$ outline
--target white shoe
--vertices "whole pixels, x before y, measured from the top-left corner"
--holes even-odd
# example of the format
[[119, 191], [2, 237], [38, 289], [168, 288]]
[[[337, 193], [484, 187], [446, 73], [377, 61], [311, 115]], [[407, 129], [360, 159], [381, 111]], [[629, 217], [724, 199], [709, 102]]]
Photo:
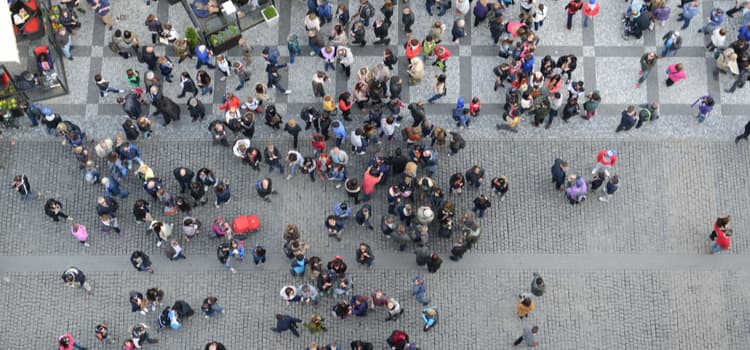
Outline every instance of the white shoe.
[[290, 90], [286, 90], [284, 93], [287, 95], [291, 94], [293, 92]]
[[286, 178], [286, 180], [288, 180], [292, 179], [292, 175], [288, 175]]
[[121, 90], [120, 88], [119, 93], [123, 93], [126, 91], [122, 89]]
[[87, 242], [86, 242], [82, 244], [86, 247], [90, 247], [90, 244]]
[[142, 310], [139, 312], [141, 315], [146, 315], [146, 312]]
[[157, 247], [161, 247], [161, 246], [163, 242], [159, 241], [158, 243], [157, 241]]
[[236, 273], [237, 272], [235, 268], [230, 268], [230, 270], [232, 273]]
[[341, 188], [341, 184], [337, 184], [335, 187], [338, 189]]
[[226, 76], [222, 76], [220, 79], [220, 81], [225, 81], [226, 80]]

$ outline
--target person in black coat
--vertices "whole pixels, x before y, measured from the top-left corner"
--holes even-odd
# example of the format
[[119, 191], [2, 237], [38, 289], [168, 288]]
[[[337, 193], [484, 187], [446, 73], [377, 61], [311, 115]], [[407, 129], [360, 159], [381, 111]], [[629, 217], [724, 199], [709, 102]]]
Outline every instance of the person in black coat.
[[415, 16], [414, 14], [409, 7], [405, 7], [402, 11], [402, 17], [401, 22], [404, 26], [404, 29], [407, 36], [411, 34], [412, 33], [411, 26], [414, 25], [415, 21]]
[[744, 130], [744, 132], [740, 135], [735, 138], [735, 142], [736, 144], [739, 143], [740, 140], [744, 140], [746, 141], [748, 140], [748, 136], [750, 136], [750, 121], [745, 125]]
[[442, 260], [436, 252], [432, 252], [432, 253], [427, 261], [427, 265], [429, 273], [435, 273], [439, 270], [440, 266], [441, 268]]
[[180, 119], [180, 108], [176, 103], [166, 96], [162, 96], [161, 98], [156, 101], [157, 114], [162, 114], [164, 118], [163, 126], [167, 126], [172, 121]]
[[625, 131], [632, 129], [637, 124], [638, 120], [638, 115], [636, 114], [636, 110], [635, 106], [631, 105], [632, 106], [628, 106], [627, 110], [623, 111], [621, 115], [621, 119], [620, 124], [616, 127], [616, 132]]
[[412, 127], [416, 127], [420, 125], [426, 118], [426, 114], [424, 108], [425, 101], [421, 100], [418, 102], [408, 104], [408, 109], [410, 112], [413, 119]]
[[457, 154], [461, 149], [465, 148], [466, 144], [465, 140], [464, 139], [459, 133], [455, 132], [449, 132], [451, 136], [451, 138], [449, 142], [449, 151], [450, 149], [449, 155], [451, 156]]
[[289, 330], [297, 337], [299, 337], [299, 334], [297, 330], [297, 323], [301, 323], [302, 320], [295, 318], [291, 316], [287, 315], [276, 314], [276, 318], [277, 322], [276, 327], [271, 328], [271, 330], [277, 333], [280, 333], [284, 331]]
[[45, 214], [50, 217], [56, 222], [58, 222], [60, 217], [71, 221], [74, 219], [65, 214], [62, 210], [62, 205], [57, 199], [51, 198], [46, 201], [44, 208]]
[[174, 169], [173, 173], [175, 178], [178, 182], [180, 186], [181, 193], [185, 193], [189, 189], [194, 177], [194, 172], [189, 169], [185, 167], [179, 167]]
[[352, 350], [373, 350], [374, 348], [373, 344], [368, 342], [365, 342], [361, 340], [352, 341], [350, 345]]
[[371, 268], [374, 261], [374, 256], [370, 247], [370, 246], [365, 243], [361, 243], [356, 253], [357, 262], [364, 265], [368, 265], [366, 266]]
[[132, 119], [127, 119], [122, 125], [126, 138], [130, 141], [134, 141], [138, 138], [140, 134], [137, 126], [135, 123]]
[[556, 159], [551, 169], [552, 176], [552, 180], [555, 184], [555, 188], [559, 190], [564, 190], [564, 186], [566, 181], [566, 173], [569, 167], [568, 162], [561, 159]]
[[180, 78], [181, 91], [177, 98], [183, 98], [188, 92], [193, 94], [194, 98], [198, 93], [198, 89], [195, 83], [190, 74], [186, 72], [182, 72]]
[[192, 122], [195, 122], [199, 120], [203, 120], [205, 116], [206, 112], [205, 107], [199, 99], [193, 97], [188, 100], [187, 107], [189, 113], [192, 119]]
[[377, 18], [373, 25], [373, 29], [375, 36], [379, 39], [373, 43], [376, 44], [382, 44], [387, 45], [390, 43], [390, 39], [388, 37], [388, 32], [389, 26], [382, 18]]
[[133, 93], [130, 93], [125, 96], [121, 96], [117, 98], [117, 103], [123, 105], [123, 109], [126, 114], [132, 119], [136, 119], [142, 115], [141, 104], [137, 95]]
[[149, 273], [153, 273], [152, 264], [148, 255], [141, 251], [134, 251], [130, 257], [130, 261], [134, 268], [139, 271], [148, 271]]
[[152, 71], [155, 70], [156, 64], [158, 60], [156, 55], [154, 51], [154, 47], [150, 45], [141, 47], [141, 54], [140, 61], [148, 65], [148, 69]]

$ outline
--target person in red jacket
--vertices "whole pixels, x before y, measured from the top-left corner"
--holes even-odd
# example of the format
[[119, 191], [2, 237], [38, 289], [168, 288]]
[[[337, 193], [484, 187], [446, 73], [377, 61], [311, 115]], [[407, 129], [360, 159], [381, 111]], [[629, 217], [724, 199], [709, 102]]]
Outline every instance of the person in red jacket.
[[584, 27], [588, 27], [589, 21], [593, 21], [594, 17], [598, 15], [600, 11], [600, 5], [598, 0], [588, 0], [588, 4], [584, 5], [583, 8], [584, 21], [583, 22]]
[[732, 233], [730, 229], [726, 231], [721, 231], [717, 232], [715, 241], [712, 245], [712, 249], [711, 254], [719, 253], [730, 250], [731, 241], [731, 237]]
[[410, 39], [405, 45], [405, 55], [408, 61], [409, 64], [413, 58], [418, 57], [422, 50], [422, 46], [419, 40], [415, 38]]
[[313, 155], [316, 157], [320, 155], [321, 153], [325, 153], [326, 146], [325, 137], [321, 134], [317, 132], [314, 132], [311, 139], [311, 143], [313, 150]]
[[353, 105], [353, 96], [349, 92], [345, 90], [339, 95], [338, 100], [338, 108], [342, 111], [342, 115], [345, 121], [353, 121], [349, 116], [351, 112], [351, 109]]
[[240, 99], [232, 93], [227, 91], [226, 96], [226, 100], [219, 108], [219, 110], [223, 110], [228, 111], [232, 108], [239, 110], [242, 103]]
[[434, 53], [436, 57], [436, 61], [431, 65], [437, 66], [441, 71], [446, 72], [446, 61], [450, 58], [451, 54], [449, 50], [445, 46], [441, 45], [437, 45], [434, 50]]
[[580, 0], [570, 0], [570, 2], [566, 5], [564, 9], [565, 9], [567, 13], [567, 17], [566, 28], [571, 31], [572, 23], [572, 19], [575, 14], [577, 14], [578, 11], [582, 9], [583, 5], [582, 1]]
[[614, 166], [617, 160], [617, 151], [613, 149], [604, 149], [599, 152], [596, 158], [597, 162], [595, 167], [592, 171], [592, 175], [602, 170], [604, 171], [607, 176], [609, 176], [611, 170]]
[[375, 187], [382, 179], [384, 175], [377, 168], [373, 168], [371, 166], [366, 169], [362, 179], [361, 188], [363, 196], [363, 201], [368, 202], [372, 193], [374, 192]]
[[469, 112], [471, 116], [476, 117], [480, 111], [481, 106], [481, 102], [478, 96], [476, 96], [472, 98], [472, 99], [469, 106]]

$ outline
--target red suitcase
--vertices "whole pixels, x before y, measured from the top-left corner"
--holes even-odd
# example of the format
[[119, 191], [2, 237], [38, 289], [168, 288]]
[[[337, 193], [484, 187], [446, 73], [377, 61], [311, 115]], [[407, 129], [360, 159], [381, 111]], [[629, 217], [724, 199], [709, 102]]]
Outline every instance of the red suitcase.
[[243, 215], [239, 216], [233, 220], [231, 225], [232, 229], [235, 234], [245, 234], [253, 232], [259, 229], [261, 225], [259, 218], [255, 215]]

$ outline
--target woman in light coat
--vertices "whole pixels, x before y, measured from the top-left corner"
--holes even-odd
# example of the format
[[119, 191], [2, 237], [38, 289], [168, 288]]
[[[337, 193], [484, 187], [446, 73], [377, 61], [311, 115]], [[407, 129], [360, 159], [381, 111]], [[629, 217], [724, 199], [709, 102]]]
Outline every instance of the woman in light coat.
[[420, 57], [414, 57], [410, 62], [409, 67], [408, 65], [409, 83], [410, 85], [414, 85], [419, 84], [424, 77], [424, 63]]
[[720, 54], [716, 61], [716, 68], [714, 71], [714, 78], [718, 79], [719, 72], [724, 73], [730, 73], [735, 76], [739, 74], [739, 68], [737, 62], [737, 55], [732, 48], [727, 48]]

